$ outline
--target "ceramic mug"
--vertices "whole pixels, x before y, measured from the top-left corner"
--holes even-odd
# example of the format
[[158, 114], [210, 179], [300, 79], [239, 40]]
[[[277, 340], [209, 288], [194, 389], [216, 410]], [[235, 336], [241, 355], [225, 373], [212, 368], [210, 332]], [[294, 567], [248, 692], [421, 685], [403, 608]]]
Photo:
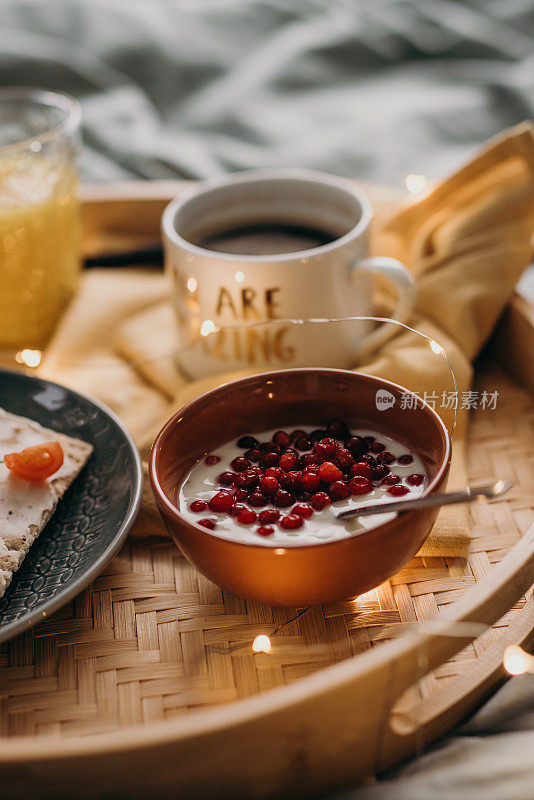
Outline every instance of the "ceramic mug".
[[[162, 221], [166, 267], [173, 281], [173, 297], [181, 340], [178, 364], [190, 378], [199, 378], [220, 372], [245, 368], [270, 370], [297, 366], [354, 367], [358, 354], [380, 345], [392, 333], [393, 325], [362, 322], [333, 324], [327, 336], [323, 325], [294, 325], [286, 320], [373, 315], [372, 275], [382, 275], [395, 285], [398, 297], [393, 318], [404, 321], [412, 309], [415, 293], [413, 277], [397, 259], [369, 256], [369, 228], [372, 217], [371, 203], [362, 189], [345, 179], [313, 171], [281, 169], [240, 173], [203, 183], [181, 194], [167, 206]], [[253, 324], [268, 319], [269, 324]]]

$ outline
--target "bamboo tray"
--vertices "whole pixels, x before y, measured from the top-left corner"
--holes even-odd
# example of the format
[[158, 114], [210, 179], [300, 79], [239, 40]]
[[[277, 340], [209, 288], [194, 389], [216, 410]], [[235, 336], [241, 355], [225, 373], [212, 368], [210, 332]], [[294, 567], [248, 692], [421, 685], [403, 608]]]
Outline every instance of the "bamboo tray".
[[[482, 482], [495, 475], [514, 478], [516, 486], [499, 504], [472, 506], [472, 544], [467, 558], [415, 558], [389, 582], [354, 601], [310, 609], [295, 620], [298, 610], [273, 608], [227, 594], [195, 572], [166, 537], [128, 541], [103, 574], [72, 603], [33, 630], [0, 648], [0, 781], [6, 797], [70, 799], [74, 788], [78, 798], [269, 797], [312, 796], [371, 777], [439, 737], [470, 713], [503, 678], [502, 655], [507, 643], [529, 646], [534, 640], [534, 493], [534, 400], [534, 311], [523, 299], [515, 297], [477, 369], [476, 388], [500, 392], [496, 411], [475, 411], [469, 425], [468, 478]], [[157, 243], [161, 208], [184, 185], [167, 182], [87, 190], [84, 204], [86, 251], [92, 253]], [[272, 635], [272, 653], [252, 653], [251, 642], [259, 632]], [[380, 210], [396, 199], [396, 193], [370, 188]]]

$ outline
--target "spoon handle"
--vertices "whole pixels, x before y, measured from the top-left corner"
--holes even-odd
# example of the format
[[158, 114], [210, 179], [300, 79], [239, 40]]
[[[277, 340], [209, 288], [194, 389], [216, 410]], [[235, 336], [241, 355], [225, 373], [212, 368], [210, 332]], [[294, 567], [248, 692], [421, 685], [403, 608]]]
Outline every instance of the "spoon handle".
[[395, 512], [405, 512], [410, 510], [469, 502], [484, 497], [491, 499], [499, 496], [508, 490], [512, 485], [512, 481], [499, 481], [488, 486], [478, 487], [467, 487], [461, 490], [445, 493], [439, 493], [407, 500], [401, 500], [356, 507], [337, 514], [337, 519], [346, 519], [356, 516], [363, 516]]

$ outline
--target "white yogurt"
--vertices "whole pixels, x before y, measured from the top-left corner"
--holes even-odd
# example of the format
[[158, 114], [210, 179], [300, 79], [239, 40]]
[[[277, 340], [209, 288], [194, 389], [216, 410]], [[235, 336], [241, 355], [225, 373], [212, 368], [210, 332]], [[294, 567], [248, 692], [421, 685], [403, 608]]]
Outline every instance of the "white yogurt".
[[[320, 511], [314, 511], [311, 517], [304, 520], [303, 526], [293, 531], [284, 530], [278, 523], [271, 523], [275, 533], [265, 537], [255, 532], [260, 522], [244, 526], [226, 513], [213, 512], [209, 508], [202, 512], [192, 512], [189, 505], [195, 500], [203, 500], [207, 502], [219, 491], [230, 491], [232, 487], [219, 486], [217, 479], [222, 472], [233, 470], [229, 463], [236, 457], [244, 455], [245, 450], [238, 447], [235, 440], [209, 454], [220, 456], [220, 461], [213, 465], [206, 465], [203, 459], [198, 461], [190, 471], [178, 492], [178, 506], [181, 512], [189, 521], [197, 523], [204, 518], [216, 520], [215, 530], [210, 532], [230, 540], [264, 546], [273, 547], [317, 544], [321, 542], [346, 538], [389, 521], [395, 517], [395, 513], [364, 516], [339, 521], [336, 514], [357, 506], [364, 506], [381, 501], [385, 503], [403, 499], [387, 493], [388, 485], [379, 485], [368, 493], [333, 502]], [[393, 463], [387, 466], [411, 492], [403, 498], [415, 498], [421, 495], [428, 484], [425, 468], [421, 459], [414, 453], [390, 437], [369, 429], [355, 429], [352, 435], [371, 436], [385, 445], [385, 449], [397, 457], [409, 453], [413, 458], [413, 462], [407, 465]], [[405, 478], [415, 473], [426, 475], [423, 483], [418, 486], [409, 485]], [[269, 442], [277, 429], [251, 434], [260, 442]], [[287, 508], [277, 509], [283, 517], [292, 512], [293, 504]], [[276, 508], [270, 501], [265, 507], [252, 509], [258, 514], [265, 508]], [[295, 426], [309, 433], [314, 429], [307, 426]]]

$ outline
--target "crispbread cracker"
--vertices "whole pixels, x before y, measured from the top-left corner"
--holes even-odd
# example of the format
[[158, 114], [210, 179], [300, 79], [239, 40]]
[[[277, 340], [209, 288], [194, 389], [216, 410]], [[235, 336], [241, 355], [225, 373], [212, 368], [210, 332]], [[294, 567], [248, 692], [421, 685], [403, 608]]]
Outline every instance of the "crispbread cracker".
[[41, 426], [32, 420], [12, 414], [0, 408], [0, 457], [9, 452], [16, 452], [33, 445], [56, 440], [61, 443], [64, 454], [64, 464], [57, 473], [44, 481], [32, 483], [10, 474], [5, 465], [0, 464], [0, 597], [3, 595], [12, 578], [13, 573], [19, 568], [30, 547], [53, 514], [58, 502], [86, 463], [93, 449], [92, 445]]

